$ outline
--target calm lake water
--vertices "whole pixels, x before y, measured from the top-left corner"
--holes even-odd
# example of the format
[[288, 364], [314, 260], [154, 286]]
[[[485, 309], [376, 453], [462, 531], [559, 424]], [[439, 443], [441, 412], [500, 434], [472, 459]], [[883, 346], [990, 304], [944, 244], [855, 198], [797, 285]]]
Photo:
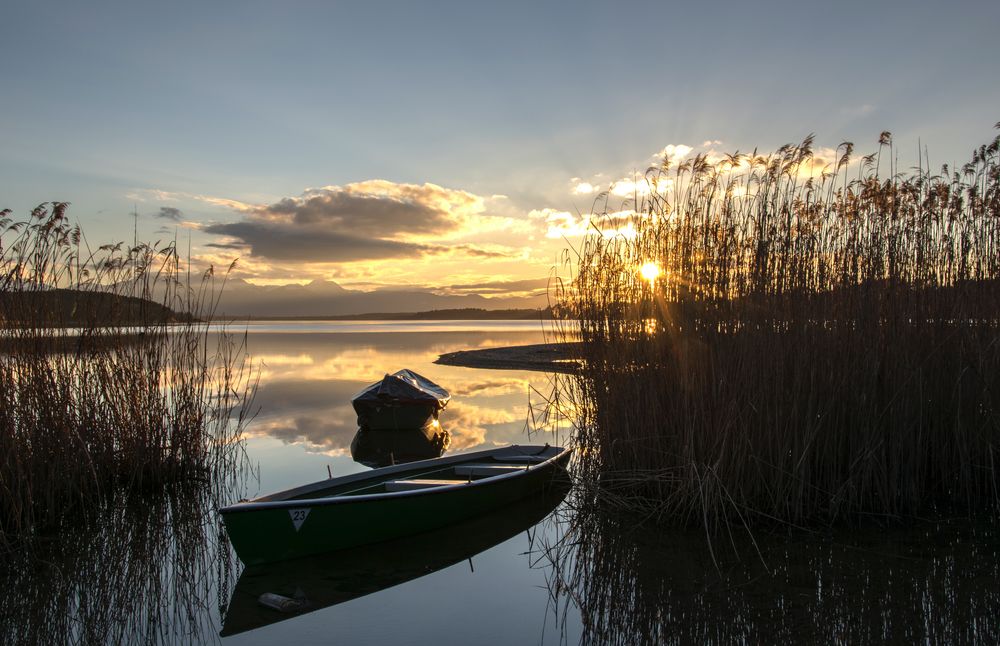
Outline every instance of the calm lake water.
[[[458, 350], [544, 342], [539, 322], [262, 322], [248, 327], [249, 350], [262, 367], [255, 405], [261, 410], [247, 432], [247, 452], [254, 474], [242, 473], [219, 491], [196, 487], [111, 503], [85, 531], [72, 526], [53, 533], [32, 558], [7, 562], [0, 608], [0, 642], [7, 643], [480, 644], [867, 642], [996, 643], [1000, 638], [1000, 541], [992, 523], [925, 523], [903, 530], [866, 529], [849, 532], [740, 533], [715, 538], [711, 551], [703, 533], [636, 530], [634, 520], [608, 517], [580, 505], [580, 492], [528, 501], [494, 516], [408, 540], [265, 568], [245, 569], [233, 555], [215, 512], [219, 504], [323, 478], [365, 470], [351, 455], [357, 427], [350, 397], [388, 372], [408, 367], [450, 389], [454, 399], [441, 417], [450, 453], [514, 443], [566, 443], [568, 437], [540, 430], [528, 436], [532, 406], [539, 412], [552, 377], [536, 372], [481, 370], [435, 365], [437, 355]], [[302, 611], [285, 615], [256, 602], [267, 591], [300, 601]]]
[[[547, 393], [548, 376], [535, 372], [475, 370], [433, 364], [438, 355], [459, 350], [544, 342], [542, 328], [538, 322], [445, 322], [407, 322], [263, 323], [250, 326], [249, 350], [264, 364], [256, 401], [261, 410], [249, 431], [248, 450], [252, 461], [259, 464], [261, 494], [326, 476], [328, 466], [335, 476], [365, 470], [351, 455], [351, 443], [358, 429], [350, 398], [385, 373], [408, 367], [449, 389], [453, 399], [440, 419], [450, 438], [448, 454], [514, 443], [561, 443], [562, 437], [527, 437], [528, 403], [531, 387]], [[450, 554], [428, 555], [429, 543], [396, 548], [414, 553], [417, 568], [429, 572], [401, 583], [384, 590], [251, 631], [223, 638], [226, 644], [315, 643], [331, 641], [350, 644], [416, 644], [475, 643], [501, 636], [510, 643], [558, 642], [561, 636], [549, 618], [545, 568], [533, 562], [530, 533], [539, 519], [537, 510], [518, 511], [527, 521], [490, 532], [488, 525], [466, 541], [484, 550], [473, 555], [462, 549], [462, 539]], [[370, 560], [389, 559], [383, 550], [361, 556]], [[555, 531], [549, 522], [534, 531]]]

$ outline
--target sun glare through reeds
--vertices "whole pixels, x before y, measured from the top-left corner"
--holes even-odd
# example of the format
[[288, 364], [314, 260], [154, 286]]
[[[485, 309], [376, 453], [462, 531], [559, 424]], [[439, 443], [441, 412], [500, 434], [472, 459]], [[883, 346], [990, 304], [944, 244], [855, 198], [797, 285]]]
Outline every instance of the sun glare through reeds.
[[574, 384], [580, 418], [580, 468], [583, 482], [620, 507], [677, 524], [832, 521], [873, 516], [886, 518], [946, 509], [973, 513], [997, 508], [1000, 423], [1000, 136], [975, 150], [968, 165], [932, 172], [921, 156], [911, 169], [902, 167], [887, 131], [873, 153], [855, 160], [853, 144], [843, 143], [832, 166], [816, 167], [812, 137], [768, 155], [735, 153], [715, 164], [702, 154], [678, 164], [668, 158], [647, 172], [646, 181], [659, 189], [637, 192], [636, 203], [623, 205], [602, 194], [591, 220], [635, 206], [634, 236], [602, 235], [599, 225], [568, 262], [574, 275], [558, 296], [560, 313], [580, 321], [582, 367]]
[[661, 273], [658, 263], [653, 262], [646, 262], [640, 267], [639, 272], [643, 279], [647, 281], [652, 287]]

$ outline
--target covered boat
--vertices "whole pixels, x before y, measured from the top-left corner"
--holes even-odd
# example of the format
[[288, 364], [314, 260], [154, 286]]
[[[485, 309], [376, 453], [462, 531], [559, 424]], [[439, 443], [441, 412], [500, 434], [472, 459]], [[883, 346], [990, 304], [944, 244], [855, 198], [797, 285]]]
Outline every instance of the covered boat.
[[450, 400], [449, 392], [425, 377], [407, 369], [403, 369], [391, 374], [386, 374], [382, 380], [367, 387], [352, 399], [352, 404], [358, 416], [358, 426], [364, 429], [379, 430], [392, 430], [421, 428], [437, 421], [440, 411], [445, 408]]
[[327, 479], [220, 509], [231, 542], [241, 560], [248, 565], [284, 560], [381, 542], [437, 529], [490, 513], [515, 502], [539, 494], [551, 485], [555, 476], [564, 473], [571, 452], [563, 447], [515, 445], [387, 467], [341, 477]]

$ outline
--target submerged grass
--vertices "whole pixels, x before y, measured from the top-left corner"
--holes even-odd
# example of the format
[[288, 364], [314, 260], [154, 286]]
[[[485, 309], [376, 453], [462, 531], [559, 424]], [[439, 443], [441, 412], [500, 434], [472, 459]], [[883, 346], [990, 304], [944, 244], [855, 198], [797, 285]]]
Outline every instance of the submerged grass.
[[750, 523], [761, 518], [792, 523], [831, 522], [865, 516], [898, 518], [937, 509], [973, 513], [997, 508], [1000, 407], [1000, 137], [976, 150], [969, 165], [932, 174], [925, 164], [901, 172], [889, 133], [882, 133], [877, 151], [854, 162], [852, 144], [842, 144], [827, 164], [814, 153], [812, 137], [768, 155], [734, 154], [716, 160], [700, 155], [678, 164], [669, 158], [647, 172], [643, 191], [617, 211], [603, 194], [594, 215], [595, 228], [570, 260], [575, 276], [559, 297], [561, 311], [580, 320], [582, 367], [572, 385], [581, 419], [579, 465], [583, 481], [614, 505], [674, 524]]
[[26, 221], [13, 221], [9, 211], [0, 212], [0, 453], [0, 543], [23, 538], [57, 525], [67, 511], [94, 508], [118, 490], [145, 490], [176, 481], [207, 480], [232, 469], [242, 455], [241, 434], [247, 419], [255, 383], [241, 341], [209, 327], [218, 288], [211, 271], [194, 283], [182, 264], [174, 246], [106, 245], [91, 253], [78, 227], [68, 222], [65, 203], [38, 206]]

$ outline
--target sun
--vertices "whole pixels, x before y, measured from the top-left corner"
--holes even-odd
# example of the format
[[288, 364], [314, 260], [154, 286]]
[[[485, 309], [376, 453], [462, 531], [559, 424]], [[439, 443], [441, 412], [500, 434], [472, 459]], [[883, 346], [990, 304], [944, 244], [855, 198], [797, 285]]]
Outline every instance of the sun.
[[640, 276], [652, 285], [654, 283], [661, 273], [659, 265], [654, 262], [646, 262], [639, 270]]

